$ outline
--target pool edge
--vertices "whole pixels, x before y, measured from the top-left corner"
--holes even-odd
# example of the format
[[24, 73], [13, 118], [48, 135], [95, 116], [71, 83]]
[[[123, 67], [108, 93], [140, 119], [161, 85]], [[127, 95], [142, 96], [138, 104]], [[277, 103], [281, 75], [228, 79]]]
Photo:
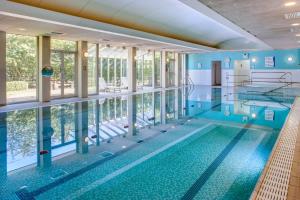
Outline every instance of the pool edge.
[[[292, 166], [295, 160], [294, 156], [297, 142], [300, 144], [300, 138], [298, 139], [300, 116], [299, 117], [300, 107], [300, 97], [296, 97], [294, 102], [282, 128], [274, 146], [267, 162], [262, 173], [259, 178], [253, 191], [249, 199], [253, 200], [260, 199], [274, 199], [275, 197], [279, 199], [287, 199], [290, 190], [291, 182]], [[278, 167], [278, 163], [274, 163], [276, 159], [275, 156], [278, 158], [283, 158], [282, 154], [278, 155], [283, 152], [286, 153], [287, 149], [289, 155], [285, 154], [290, 158], [284, 159], [285, 164], [282, 168]], [[284, 170], [284, 178], [280, 178], [283, 180], [274, 183], [274, 180], [271, 179], [275, 177], [275, 181], [281, 174], [281, 177]], [[287, 145], [285, 139], [290, 136], [293, 141]], [[270, 181], [274, 184], [269, 185]], [[289, 197], [292, 199], [295, 197]]]

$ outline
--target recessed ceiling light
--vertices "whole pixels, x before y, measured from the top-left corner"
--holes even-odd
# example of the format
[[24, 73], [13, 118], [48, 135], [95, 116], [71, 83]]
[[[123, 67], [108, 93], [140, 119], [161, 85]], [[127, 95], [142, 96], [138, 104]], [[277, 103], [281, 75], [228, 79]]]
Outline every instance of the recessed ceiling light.
[[291, 24], [291, 26], [299, 26], [300, 24], [298, 23], [295, 23]]
[[26, 29], [24, 28], [18, 28], [18, 30], [22, 31], [26, 31]]
[[287, 8], [288, 7], [296, 5], [296, 2], [292, 1], [293, 2], [287, 2], [284, 4]]
[[300, 37], [300, 34], [296, 34], [297, 37]]

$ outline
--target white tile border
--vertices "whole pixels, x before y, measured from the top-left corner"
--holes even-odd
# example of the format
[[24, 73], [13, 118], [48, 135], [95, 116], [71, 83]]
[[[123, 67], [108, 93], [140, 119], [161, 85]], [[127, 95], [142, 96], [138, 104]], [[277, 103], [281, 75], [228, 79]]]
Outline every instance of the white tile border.
[[279, 200], [283, 200], [287, 199], [287, 196], [292, 165], [297, 137], [300, 118], [300, 97], [297, 97], [286, 120], [274, 147], [267, 163], [260, 177], [252, 194], [250, 198], [252, 200], [271, 200], [275, 199]]

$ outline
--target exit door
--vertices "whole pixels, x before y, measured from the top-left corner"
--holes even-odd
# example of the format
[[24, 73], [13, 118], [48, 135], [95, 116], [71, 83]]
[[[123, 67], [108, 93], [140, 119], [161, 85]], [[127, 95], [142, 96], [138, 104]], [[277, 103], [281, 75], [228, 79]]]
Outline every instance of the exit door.
[[221, 86], [221, 81], [222, 83], [221, 76], [222, 78], [221, 73], [221, 61], [213, 61], [212, 64], [212, 79], [211, 77], [212, 82], [212, 86]]

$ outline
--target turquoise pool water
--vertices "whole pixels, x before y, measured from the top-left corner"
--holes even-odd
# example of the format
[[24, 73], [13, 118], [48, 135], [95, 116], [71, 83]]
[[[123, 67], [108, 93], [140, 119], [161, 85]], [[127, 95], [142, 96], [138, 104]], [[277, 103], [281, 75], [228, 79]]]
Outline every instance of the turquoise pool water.
[[205, 87], [195, 87], [145, 93], [132, 96], [123, 96], [57, 105], [46, 107], [0, 112], [0, 199], [185, 199], [245, 199], [249, 198], [264, 167], [295, 97], [293, 90], [280, 90], [270, 93], [263, 91], [244, 88], [233, 90]]

